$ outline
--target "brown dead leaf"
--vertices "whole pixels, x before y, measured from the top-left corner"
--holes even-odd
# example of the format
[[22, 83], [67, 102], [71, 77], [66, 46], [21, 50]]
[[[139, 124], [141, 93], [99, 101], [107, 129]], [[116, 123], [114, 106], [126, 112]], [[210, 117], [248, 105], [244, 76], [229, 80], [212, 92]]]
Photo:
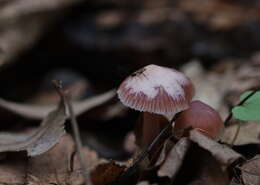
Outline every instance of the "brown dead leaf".
[[110, 183], [117, 179], [123, 172], [125, 168], [125, 166], [121, 166], [117, 164], [114, 162], [108, 162], [110, 163], [106, 163], [98, 165], [96, 169], [91, 173], [91, 177], [93, 184], [98, 185], [105, 185]]
[[[240, 132], [239, 130], [238, 136], [235, 141], [234, 145], [238, 145], [253, 144], [260, 144], [260, 123], [252, 122], [248, 122], [250, 123], [241, 123]], [[231, 143], [234, 137], [237, 130], [238, 125], [233, 125], [231, 126], [226, 128], [221, 140], [227, 143]]]
[[[107, 162], [107, 160], [99, 158], [96, 152], [86, 147], [83, 147], [82, 149], [84, 157], [85, 157], [85, 164], [87, 168], [90, 172], [94, 170], [97, 165]], [[78, 155], [75, 155], [72, 166], [73, 170], [70, 175], [70, 177], [67, 183], [68, 184], [76, 185], [80, 184], [79, 185], [83, 184], [84, 180], [83, 171], [81, 168], [81, 165], [79, 160]]]
[[61, 100], [57, 109], [49, 113], [47, 117], [43, 120], [40, 127], [32, 134], [28, 134], [28, 136], [26, 137], [20, 135], [16, 137], [17, 136], [15, 134], [11, 135], [6, 134], [8, 133], [1, 134], [3, 135], [0, 134], [1, 141], [0, 148], [0, 152], [8, 152], [23, 151], [27, 151], [28, 156], [34, 156], [39, 155], [47, 151], [51, 148], [57, 143], [59, 139], [65, 132], [64, 128], [64, 124], [66, 119], [66, 108], [64, 102], [63, 97], [61, 97]]
[[181, 138], [176, 144], [167, 155], [167, 156], [164, 162], [160, 168], [157, 173], [159, 177], [160, 176], [166, 176], [170, 178], [173, 178], [177, 173], [182, 164], [182, 163], [190, 145], [190, 140], [189, 142], [188, 138]]
[[66, 135], [62, 136], [59, 143], [53, 148], [47, 152], [41, 155], [31, 158], [29, 158], [27, 172], [27, 178], [26, 180], [28, 184], [36, 185], [41, 184], [49, 184], [53, 183], [58, 184], [61, 182], [64, 183], [68, 179], [70, 174], [72, 171], [72, 166], [71, 162], [73, 162], [72, 160], [73, 154], [75, 151], [75, 147], [74, 143], [72, 139], [69, 135]]
[[[38, 120], [39, 119], [43, 119], [49, 112], [55, 108], [55, 106], [53, 105], [44, 105], [46, 106], [40, 105], [41, 106], [35, 105], [21, 104], [5, 100], [1, 98], [0, 99], [0, 107], [11, 112], [26, 118], [34, 119]], [[102, 104], [106, 102], [115, 96], [115, 90], [111, 90], [109, 91], [91, 98], [86, 99], [79, 102], [74, 102], [73, 105], [74, 111], [76, 116], [77, 116], [89, 110]]]
[[26, 165], [27, 161], [24, 155], [10, 154], [4, 159], [6, 160], [1, 160], [0, 165], [0, 184], [3, 185], [21, 185], [25, 184], [26, 170]]
[[201, 147], [208, 151], [222, 164], [227, 166], [231, 164], [237, 160], [243, 157], [243, 156], [233, 150], [225, 145], [220, 144], [213, 140], [205, 136], [199, 132], [194, 129], [190, 131], [190, 139]]
[[260, 183], [260, 155], [257, 155], [252, 159], [248, 161], [240, 167], [241, 173], [242, 171], [242, 176], [243, 180], [246, 185], [259, 185]]
[[[75, 144], [72, 138], [68, 135], [64, 135], [60, 140], [60, 142], [53, 148], [47, 152], [39, 156], [34, 157], [29, 159], [28, 163], [27, 178], [26, 180], [28, 184], [35, 185], [63, 184], [80, 185], [84, 183], [83, 171], [80, 168], [80, 163], [77, 156], [75, 152]], [[85, 147], [83, 149], [84, 157], [89, 161], [85, 164], [89, 164], [88, 169], [91, 170], [95, 167], [94, 166], [104, 161], [100, 160], [95, 152]]]

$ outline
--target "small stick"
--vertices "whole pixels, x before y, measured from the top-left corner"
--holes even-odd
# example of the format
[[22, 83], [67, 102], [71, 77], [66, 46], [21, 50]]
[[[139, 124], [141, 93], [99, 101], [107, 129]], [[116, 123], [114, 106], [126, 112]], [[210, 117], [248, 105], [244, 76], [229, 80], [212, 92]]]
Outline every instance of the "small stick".
[[[257, 90], [253, 90], [250, 94], [246, 96], [243, 100], [239, 102], [236, 106], [240, 106], [244, 104], [247, 100], [257, 92]], [[233, 115], [232, 111], [230, 111], [229, 115], [227, 117], [224, 122], [224, 124], [226, 127], [228, 123], [231, 119]], [[232, 108], [235, 107], [234, 105]]]
[[60, 94], [62, 94], [62, 97], [64, 97], [64, 100], [68, 107], [68, 109], [72, 126], [73, 133], [75, 138], [76, 146], [81, 167], [83, 171], [83, 175], [85, 179], [85, 185], [92, 185], [92, 183], [89, 177], [89, 174], [86, 167], [83, 153], [82, 148], [82, 143], [80, 138], [80, 134], [77, 121], [74, 112], [73, 107], [71, 103], [71, 97], [65, 92], [64, 91], [62, 87], [61, 81], [53, 81], [54, 85], [57, 89]]

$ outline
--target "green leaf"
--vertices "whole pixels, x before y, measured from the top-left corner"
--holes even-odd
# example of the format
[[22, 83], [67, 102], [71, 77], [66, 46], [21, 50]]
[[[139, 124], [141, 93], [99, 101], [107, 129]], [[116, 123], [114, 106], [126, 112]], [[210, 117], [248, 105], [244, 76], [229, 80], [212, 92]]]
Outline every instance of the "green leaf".
[[[260, 120], [260, 91], [258, 91], [253, 95], [240, 106], [237, 106], [232, 109], [232, 112], [235, 118], [245, 121], [255, 121]], [[241, 101], [247, 97], [253, 91], [245, 91], [240, 97], [240, 99]]]

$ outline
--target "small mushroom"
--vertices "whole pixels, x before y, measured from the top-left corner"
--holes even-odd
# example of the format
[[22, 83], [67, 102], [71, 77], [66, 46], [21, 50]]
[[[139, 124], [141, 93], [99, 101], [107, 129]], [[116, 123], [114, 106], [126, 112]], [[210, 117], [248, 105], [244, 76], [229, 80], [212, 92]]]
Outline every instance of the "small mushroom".
[[[143, 138], [143, 144], [148, 145], [153, 139], [168, 122], [173, 118], [175, 114], [188, 108], [194, 94], [194, 88], [191, 82], [184, 74], [173, 69], [156, 65], [151, 64], [135, 72], [123, 81], [119, 88], [117, 92], [119, 98], [124, 105], [133, 109], [143, 112], [142, 129]], [[158, 115], [166, 117], [163, 119]]]
[[185, 110], [178, 115], [178, 117], [175, 122], [175, 129], [177, 130], [191, 128], [197, 129], [205, 135], [213, 139], [218, 139], [224, 127], [224, 124], [218, 112], [214, 109], [208, 105], [202, 102], [197, 100], [198, 101], [193, 101], [190, 106], [190, 108]]

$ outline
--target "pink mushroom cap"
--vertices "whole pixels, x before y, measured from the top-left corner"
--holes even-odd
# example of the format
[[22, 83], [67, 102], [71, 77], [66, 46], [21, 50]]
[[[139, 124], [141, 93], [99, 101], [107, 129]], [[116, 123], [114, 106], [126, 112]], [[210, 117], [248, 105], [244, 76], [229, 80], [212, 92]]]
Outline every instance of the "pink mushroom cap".
[[133, 109], [143, 112], [147, 112], [164, 115], [174, 115], [179, 112], [188, 108], [194, 94], [194, 88], [189, 78], [182, 73], [170, 68], [160, 66], [151, 64], [137, 71], [124, 80], [121, 84], [117, 92], [119, 98], [123, 104]]
[[198, 130], [204, 134], [205, 135], [214, 139], [218, 139], [218, 138], [223, 130], [224, 126], [224, 124], [218, 112], [214, 109], [208, 105], [198, 100], [191, 102], [190, 108], [180, 113], [175, 123], [175, 129], [183, 129], [188, 128], [190, 127]]

